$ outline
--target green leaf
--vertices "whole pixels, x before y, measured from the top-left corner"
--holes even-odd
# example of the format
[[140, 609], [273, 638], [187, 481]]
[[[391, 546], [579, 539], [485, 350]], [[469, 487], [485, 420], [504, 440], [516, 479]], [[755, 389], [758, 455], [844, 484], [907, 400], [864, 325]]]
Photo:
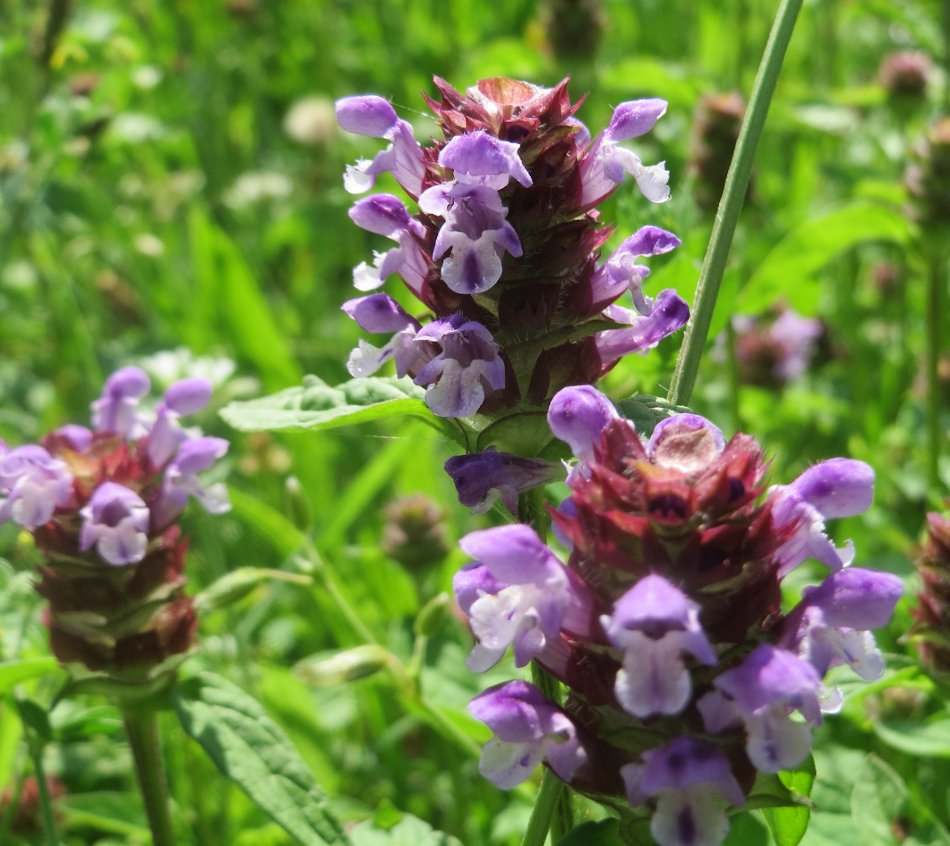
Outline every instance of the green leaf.
[[573, 830], [564, 838], [558, 842], [556, 846], [623, 846], [624, 842], [621, 838], [618, 820], [611, 819], [597, 822], [586, 823]]
[[218, 579], [194, 597], [195, 607], [199, 614], [230, 606], [247, 596], [262, 584], [274, 581], [281, 581], [303, 586], [312, 585], [313, 581], [309, 576], [265, 568], [239, 567]]
[[883, 241], [905, 244], [911, 238], [911, 226], [903, 215], [896, 209], [866, 201], [859, 201], [824, 214], [812, 216], [795, 228], [773, 248], [753, 275], [741, 296], [742, 310], [747, 313], [759, 312], [781, 297], [793, 308], [803, 314], [813, 314], [818, 304], [818, 282], [815, 274], [833, 259], [845, 253], [860, 242]]
[[60, 672], [59, 664], [53, 657], [34, 657], [14, 660], [0, 663], [0, 696], [5, 694], [18, 684], [29, 679]]
[[277, 725], [273, 723], [258, 703], [235, 685], [213, 674], [205, 673], [180, 683], [174, 694], [174, 707], [185, 732], [198, 742], [222, 773], [245, 791], [254, 802], [303, 846], [324, 846], [351, 843], [327, 808], [326, 798], [290, 741]]
[[240, 431], [283, 430], [324, 430], [364, 423], [395, 416], [416, 416], [457, 440], [462, 437], [458, 427], [434, 415], [424, 403], [424, 390], [407, 380], [384, 377], [355, 378], [336, 387], [329, 386], [315, 375], [305, 376], [303, 386], [286, 389], [275, 394], [250, 401], [233, 402], [219, 412], [225, 421]]
[[435, 830], [425, 822], [413, 816], [403, 814], [395, 825], [382, 827], [376, 819], [364, 821], [349, 833], [353, 846], [462, 846], [459, 840], [452, 836]]
[[[797, 846], [804, 836], [807, 830], [812, 809], [804, 803], [789, 807], [768, 807], [763, 809], [763, 815], [770, 832], [778, 846]], [[810, 795], [816, 773], [814, 759], [810, 756], [800, 766], [792, 770], [783, 771], [778, 774], [779, 781], [789, 792], [794, 799], [806, 798]]]
[[865, 760], [859, 775], [857, 776], [851, 796], [851, 814], [853, 823], [862, 843], [868, 846], [891, 846], [896, 843], [892, 825], [899, 815], [907, 800], [907, 787], [898, 774], [887, 763], [871, 753]]
[[930, 723], [912, 722], [894, 722], [890, 723], [876, 722], [873, 730], [884, 743], [894, 748], [915, 756], [930, 758], [950, 758], [950, 719], [946, 718]]
[[128, 844], [146, 844], [151, 842], [150, 834], [147, 822], [141, 808], [141, 803], [135, 795], [128, 793], [99, 791], [86, 793], [71, 793], [55, 801], [56, 809], [65, 816], [64, 828], [68, 831], [93, 828], [98, 832], [122, 835]]

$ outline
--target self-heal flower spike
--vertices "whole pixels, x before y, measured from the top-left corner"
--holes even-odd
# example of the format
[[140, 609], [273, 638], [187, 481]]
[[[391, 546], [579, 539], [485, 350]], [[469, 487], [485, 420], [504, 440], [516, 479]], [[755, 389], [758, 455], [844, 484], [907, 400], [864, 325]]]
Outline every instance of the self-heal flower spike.
[[486, 690], [469, 704], [470, 713], [494, 732], [495, 737], [485, 745], [479, 767], [481, 774], [503, 789], [509, 789], [525, 781], [542, 761], [547, 763], [562, 780], [569, 781], [586, 759], [586, 753], [578, 738], [575, 725], [566, 714], [532, 685], [519, 681], [512, 681]]
[[[712, 422], [694, 413], [672, 414], [656, 422], [647, 438], [608, 399], [587, 384], [563, 388], [553, 397], [548, 417], [553, 435], [568, 445], [578, 461], [566, 481], [572, 493], [550, 516], [569, 556], [562, 565], [527, 526], [508, 526], [462, 547], [478, 559], [455, 576], [456, 597], [479, 642], [472, 655], [491, 659], [469, 662], [473, 669], [487, 669], [513, 641], [518, 665], [532, 659], [567, 688], [563, 709], [582, 728], [587, 763], [568, 779], [572, 788], [596, 798], [625, 796], [632, 805], [648, 805], [654, 839], [663, 846], [716, 846], [728, 834], [727, 806], [740, 807], [758, 772], [773, 773], [798, 765], [810, 752], [813, 728], [836, 702], [823, 683], [830, 669], [846, 663], [864, 679], [877, 678], [883, 666], [870, 631], [887, 623], [900, 594], [900, 580], [889, 574], [841, 565], [837, 552], [822, 583], [805, 589], [799, 604], [783, 615], [782, 578], [807, 555], [833, 546], [824, 531], [824, 520], [864, 512], [871, 502], [873, 473], [861, 462], [835, 458], [810, 468], [788, 486], [767, 486], [765, 453], [753, 437], [740, 433], [727, 440]], [[530, 649], [516, 641], [527, 634]]]
[[56, 429], [38, 443], [0, 451], [0, 522], [11, 519], [32, 531], [36, 546], [45, 559], [36, 590], [50, 602], [46, 617], [53, 653], [65, 664], [78, 663], [125, 685], [157, 682], [169, 676], [176, 661], [191, 648], [197, 623], [192, 600], [184, 594], [183, 565], [187, 544], [175, 522], [190, 496], [198, 499], [208, 510], [218, 514], [229, 507], [222, 484], [208, 484], [199, 477], [226, 453], [227, 441], [205, 437], [182, 425], [181, 419], [205, 407], [211, 399], [211, 384], [203, 378], [186, 378], [171, 385], [152, 412], [142, 403], [150, 385], [147, 375], [136, 367], [125, 367], [108, 378], [101, 397], [92, 404], [93, 429], [71, 424]]
[[[550, 90], [507, 78], [483, 80], [462, 94], [438, 78], [439, 100], [427, 99], [442, 135], [422, 148], [411, 137], [410, 127], [384, 98], [373, 96], [346, 97], [336, 104], [340, 125], [348, 132], [391, 140], [391, 148], [349, 170], [344, 182], [351, 191], [365, 191], [377, 174], [390, 170], [417, 205], [418, 213], [389, 194], [359, 199], [350, 215], [357, 225], [397, 242], [398, 246], [356, 266], [353, 283], [361, 291], [375, 290], [397, 275], [419, 301], [420, 338], [434, 325], [463, 318], [496, 346], [498, 363], [474, 391], [462, 386], [463, 371], [451, 369], [440, 377], [445, 386], [427, 394], [427, 404], [439, 416], [469, 417], [477, 413], [493, 420], [525, 412], [541, 418], [551, 397], [565, 385], [593, 383], [630, 352], [644, 352], [683, 326], [689, 315], [687, 304], [670, 289], [651, 299], [642, 288], [649, 271], [640, 259], [664, 254], [680, 244], [675, 235], [655, 227], [642, 227], [603, 262], [601, 251], [611, 232], [594, 207], [631, 173], [649, 199], [660, 202], [668, 197], [667, 174], [662, 166], [647, 167], [622, 144], [649, 131], [667, 107], [662, 99], [631, 101], [617, 106], [609, 127], [594, 139], [575, 115], [580, 104], [569, 101], [566, 80]], [[404, 358], [404, 373], [429, 388], [432, 383], [428, 360]], [[386, 357], [361, 344], [350, 363], [362, 373]], [[466, 402], [448, 400], [469, 389]], [[634, 308], [623, 308], [624, 297]]]
[[920, 555], [915, 563], [921, 578], [922, 586], [914, 613], [918, 637], [916, 644], [925, 665], [931, 672], [943, 676], [950, 675], [950, 513], [931, 512], [927, 514], [926, 538]]

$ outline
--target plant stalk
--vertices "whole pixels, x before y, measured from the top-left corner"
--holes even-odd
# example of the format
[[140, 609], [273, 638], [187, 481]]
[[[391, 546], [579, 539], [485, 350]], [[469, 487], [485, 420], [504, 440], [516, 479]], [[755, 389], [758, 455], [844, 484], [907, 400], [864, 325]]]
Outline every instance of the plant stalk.
[[944, 270], [946, 262], [946, 252], [935, 244], [928, 262], [926, 335], [927, 435], [927, 471], [928, 487], [931, 492], [936, 492], [939, 484], [939, 461], [941, 449], [941, 432], [940, 419], [942, 396], [939, 375], [942, 310], [942, 290], [944, 283]]
[[176, 839], [170, 812], [167, 785], [161, 756], [156, 712], [152, 710], [124, 709], [123, 720], [133, 757], [137, 777], [153, 839], [153, 846], [176, 846]]
[[52, 808], [52, 802], [42, 758], [44, 748], [42, 744], [30, 742], [29, 747], [37, 786], [40, 811], [46, 843], [50, 846], [60, 846], [60, 841], [57, 834], [55, 820]]
[[694, 387], [711, 320], [738, 219], [745, 198], [755, 154], [788, 45], [802, 4], [802, 0], [782, 0], [764, 51], [728, 174], [699, 278], [693, 309], [667, 397], [674, 405], [687, 405]]

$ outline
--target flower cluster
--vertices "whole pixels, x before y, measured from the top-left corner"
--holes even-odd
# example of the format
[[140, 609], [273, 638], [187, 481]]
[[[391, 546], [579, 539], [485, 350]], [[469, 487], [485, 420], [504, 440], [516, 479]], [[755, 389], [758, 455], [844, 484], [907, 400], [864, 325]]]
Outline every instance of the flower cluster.
[[[418, 206], [414, 215], [396, 195], [378, 193], [358, 200], [349, 213], [355, 224], [396, 244], [354, 270], [354, 286], [367, 294], [347, 302], [342, 309], [367, 333], [390, 336], [381, 347], [361, 341], [347, 363], [353, 376], [370, 375], [392, 358], [399, 376], [407, 375], [426, 390], [426, 403], [440, 417], [468, 417], [476, 413], [497, 417], [517, 407], [542, 412], [548, 400], [561, 386], [595, 382], [625, 354], [649, 349], [687, 322], [688, 306], [670, 289], [651, 299], [641, 288], [649, 270], [638, 259], [668, 252], [680, 244], [675, 235], [653, 226], [641, 227], [601, 263], [599, 252], [612, 230], [601, 223], [596, 207], [629, 175], [648, 199], [660, 203], [669, 198], [668, 173], [662, 164], [647, 166], [623, 143], [649, 132], [666, 110], [665, 100], [649, 99], [620, 103], [606, 130], [593, 137], [574, 115], [581, 103], [570, 103], [566, 79], [550, 90], [507, 78], [483, 80], [463, 94], [436, 78], [441, 100], [428, 99], [443, 137], [423, 148], [387, 100], [372, 95], [342, 98], [336, 104], [338, 122], [346, 131], [389, 141], [387, 149], [348, 168], [344, 183], [353, 194], [369, 190], [380, 175], [388, 172]], [[396, 274], [427, 311], [421, 319], [409, 313], [388, 294], [375, 291]], [[633, 308], [616, 304], [629, 291]]]
[[759, 317], [740, 315], [732, 317], [737, 340], [735, 352], [742, 383], [766, 387], [777, 387], [800, 378], [806, 370], [824, 333], [824, 328], [820, 320], [803, 317], [787, 307]]
[[[826, 520], [858, 514], [870, 507], [874, 472], [863, 462], [836, 458], [809, 468], [791, 484], [766, 487], [764, 453], [751, 435], [737, 434], [727, 442], [711, 422], [692, 413], [667, 417], [646, 440], [592, 386], [568, 387], [554, 397], [547, 416], [553, 433], [568, 444], [578, 460], [569, 477], [570, 497], [552, 514], [558, 536], [571, 553], [564, 564], [528, 525], [512, 525], [471, 533], [460, 544], [474, 559], [455, 576], [456, 597], [477, 639], [468, 666], [477, 672], [495, 664], [511, 645], [517, 667], [535, 660], [569, 689], [562, 708], [522, 681], [489, 688], [472, 703], [471, 712], [496, 732], [482, 759], [481, 772], [501, 786], [516, 784], [542, 760], [563, 780], [592, 796], [621, 795], [652, 813], [651, 831], [661, 846], [720, 843], [727, 831], [726, 805], [741, 806], [758, 772], [772, 773], [799, 765], [809, 753], [812, 727], [841, 703], [839, 693], [822, 682], [831, 667], [848, 664], [864, 679], [877, 678], [884, 667], [869, 630], [886, 624], [900, 595], [902, 582], [893, 575], [852, 567], [853, 545], [836, 546], [825, 531]], [[799, 603], [786, 614], [781, 607], [781, 579], [808, 558], [818, 559], [829, 571], [820, 585], [806, 588]]]
[[915, 612], [919, 637], [917, 645], [924, 663], [934, 672], [950, 677], [950, 515], [932, 512], [927, 515], [927, 537], [921, 554], [916, 563], [922, 582], [922, 587]]
[[155, 409], [147, 413], [139, 404], [151, 387], [147, 375], [137, 367], [124, 367], [107, 378], [101, 397], [92, 404], [92, 428], [68, 424], [46, 435], [39, 443], [10, 448], [0, 441], [0, 522], [12, 521], [30, 531], [45, 560], [37, 589], [50, 603], [46, 617], [54, 653], [64, 663], [82, 663], [87, 669], [127, 680], [145, 677], [170, 657], [186, 652], [192, 642], [196, 621], [192, 600], [184, 595], [183, 563], [187, 544], [175, 522], [192, 496], [213, 514], [230, 508], [223, 484], [206, 485], [200, 477], [229, 449], [227, 441], [184, 429], [180, 419], [203, 408], [211, 398], [211, 382], [189, 377], [170, 386]]

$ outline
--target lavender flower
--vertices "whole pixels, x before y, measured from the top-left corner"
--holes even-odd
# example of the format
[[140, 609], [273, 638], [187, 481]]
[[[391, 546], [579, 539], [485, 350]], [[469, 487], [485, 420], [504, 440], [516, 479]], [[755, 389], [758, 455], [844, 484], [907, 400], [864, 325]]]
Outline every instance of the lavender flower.
[[[370, 95], [344, 98], [337, 103], [338, 122], [347, 131], [392, 142], [385, 151], [348, 169], [345, 184], [350, 191], [365, 191], [380, 173], [390, 171], [419, 207], [415, 215], [395, 196], [380, 194], [359, 200], [349, 215], [359, 226], [398, 242], [396, 247], [355, 268], [354, 283], [359, 290], [377, 290], [391, 275], [398, 275], [431, 317], [429, 322], [406, 313], [391, 342], [380, 349], [361, 343], [348, 362], [351, 372], [367, 375], [392, 357], [399, 373], [428, 388], [426, 401], [437, 415], [467, 418], [477, 413], [496, 420], [524, 410], [538, 414], [561, 386], [595, 382], [628, 353], [646, 351], [686, 323], [689, 307], [672, 291], [663, 291], [653, 300], [641, 290], [649, 270], [638, 259], [668, 252], [680, 243], [674, 234], [644, 226], [600, 264], [600, 249], [610, 233], [592, 209], [631, 174], [648, 198], [659, 203], [669, 197], [668, 174], [662, 166], [646, 166], [622, 144], [649, 131], [667, 107], [658, 99], [625, 102], [616, 107], [609, 127], [593, 140], [575, 115], [579, 104], [569, 102], [566, 80], [550, 90], [501, 77], [482, 81], [462, 94], [436, 78], [442, 100], [428, 100], [444, 136], [424, 149], [411, 137], [411, 128], [385, 99]], [[444, 351], [426, 351], [423, 342], [441, 343]], [[623, 308], [617, 301], [629, 295], [634, 309]], [[474, 355], [462, 354], [460, 346], [477, 347]]]
[[[568, 688], [563, 710], [584, 727], [584, 748], [589, 764], [572, 772], [569, 784], [588, 795], [625, 795], [630, 804], [650, 806], [654, 839], [665, 846], [721, 843], [728, 830], [726, 806], [740, 807], [757, 771], [772, 773], [800, 764], [812, 746], [812, 729], [839, 701], [822, 686], [828, 671], [848, 663], [862, 678], [877, 678], [883, 666], [870, 632], [888, 621], [901, 591], [900, 580], [891, 575], [842, 565], [843, 556], [825, 535], [824, 521], [866, 511], [873, 491], [873, 472], [862, 462], [836, 458], [810, 468], [789, 485], [767, 486], [764, 451], [750, 435], [738, 434], [727, 441], [715, 424], [695, 414], [676, 414], [658, 422], [648, 440], [589, 384], [563, 388], [552, 398], [549, 419], [554, 435], [567, 443], [579, 462], [568, 478], [571, 496], [552, 514], [555, 530], [570, 551], [563, 564], [527, 526], [511, 526], [469, 536], [461, 546], [477, 559], [455, 576], [456, 597], [478, 640], [468, 666], [477, 670], [494, 665], [512, 642], [518, 666], [532, 659]], [[782, 578], [810, 555], [832, 568], [820, 584], [806, 589], [798, 606], [782, 614]]]
[[477, 514], [486, 511], [499, 499], [512, 514], [517, 514], [519, 493], [557, 479], [561, 474], [559, 467], [547, 461], [525, 458], [491, 449], [481, 453], [451, 457], [445, 463], [445, 470], [455, 484], [460, 502]]
[[578, 738], [575, 726], [566, 714], [532, 685], [519, 681], [513, 681], [487, 689], [469, 704], [469, 712], [493, 731], [496, 736], [485, 745], [479, 769], [484, 776], [503, 789], [509, 789], [525, 781], [543, 760], [559, 777], [568, 782], [586, 759], [586, 754]]
[[688, 736], [680, 736], [664, 746], [644, 752], [642, 764], [627, 764], [621, 770], [629, 801], [634, 805], [655, 799], [656, 809], [651, 822], [651, 832], [660, 846], [714, 846], [724, 840], [730, 826], [723, 807], [724, 802], [737, 806], [744, 805], [744, 795], [730, 769], [729, 762], [716, 747]]
[[172, 670], [167, 662], [189, 650], [197, 623], [193, 603], [184, 593], [183, 563], [186, 544], [175, 521], [190, 496], [199, 499], [208, 510], [218, 514], [230, 507], [222, 485], [207, 485], [198, 477], [227, 452], [227, 441], [204, 437], [181, 426], [181, 418], [202, 409], [210, 400], [211, 387], [207, 380], [188, 378], [171, 385], [153, 413], [140, 405], [149, 388], [148, 376], [136, 367], [125, 367], [108, 377], [101, 397], [92, 404], [93, 429], [70, 424], [56, 429], [36, 444], [0, 449], [0, 522], [12, 519], [32, 532], [36, 545], [46, 560], [36, 589], [49, 601], [48, 623], [53, 651], [63, 663], [78, 663], [128, 684], [154, 680]]

